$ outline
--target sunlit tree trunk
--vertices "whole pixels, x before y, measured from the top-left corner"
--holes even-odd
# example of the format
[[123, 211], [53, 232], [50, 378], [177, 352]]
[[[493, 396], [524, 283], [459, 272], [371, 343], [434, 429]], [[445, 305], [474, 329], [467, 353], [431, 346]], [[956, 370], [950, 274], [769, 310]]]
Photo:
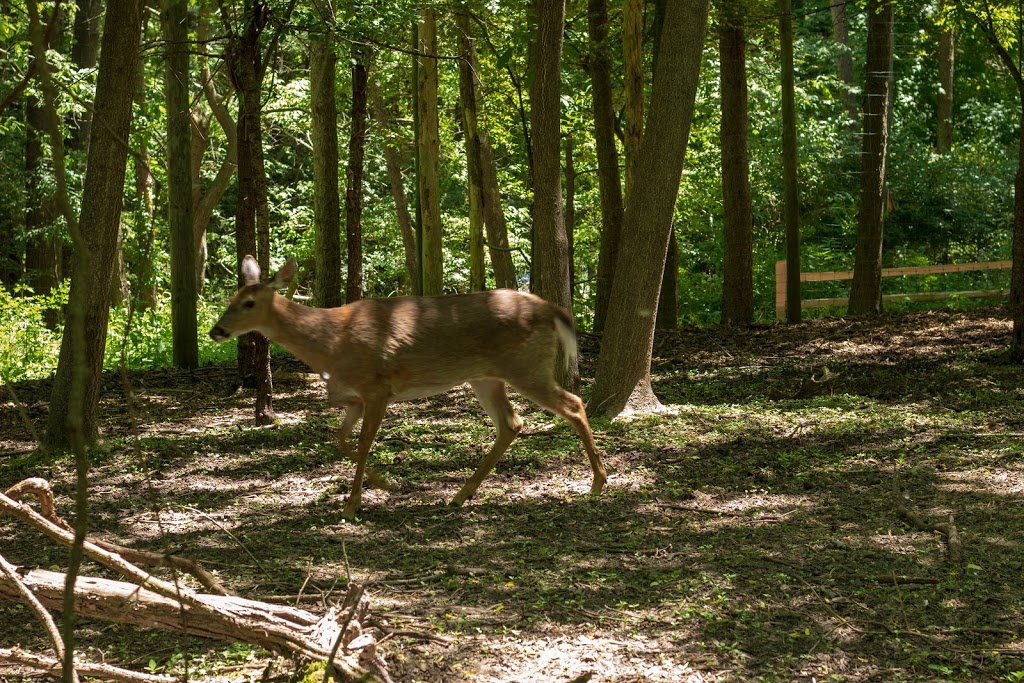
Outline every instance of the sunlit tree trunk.
[[342, 305], [341, 286], [341, 240], [340, 229], [338, 114], [336, 100], [336, 68], [337, 60], [332, 39], [326, 36], [310, 41], [310, 54], [311, 131], [314, 198], [315, 277], [313, 285], [313, 303], [319, 307], [335, 307]]
[[456, 19], [460, 60], [459, 67], [460, 102], [467, 163], [467, 186], [469, 217], [470, 291], [480, 291], [486, 288], [486, 272], [484, 258], [484, 220], [483, 175], [480, 158], [480, 146], [478, 130], [478, 92], [476, 87], [470, 30], [469, 10], [464, 8], [458, 12]]
[[435, 9], [425, 8], [420, 10], [417, 65], [418, 151], [417, 174], [422, 231], [420, 242], [420, 268], [423, 295], [439, 295], [443, 293], [443, 259], [439, 188], [439, 126], [437, 105], [438, 79], [437, 53], [436, 21]]
[[852, 315], [877, 314], [882, 310], [881, 274], [882, 262], [884, 214], [886, 202], [886, 180], [893, 84], [893, 31], [894, 9], [893, 0], [870, 0], [868, 6], [868, 33], [865, 94], [864, 105], [861, 194], [853, 278], [847, 311]]
[[[535, 0], [531, 7], [532, 38], [530, 48], [530, 59], [534, 77], [530, 87], [530, 118], [533, 155], [533, 238], [531, 291], [568, 310], [572, 310], [569, 276], [568, 250], [562, 205], [560, 120], [561, 116], [561, 81], [560, 76], [565, 7], [564, 0]], [[579, 381], [578, 364], [574, 361], [568, 367], [562, 362], [557, 363], [559, 382], [567, 389], [578, 392]]]
[[650, 109], [639, 157], [639, 172], [633, 196], [627, 207], [622, 231], [631, 237], [622, 241], [616, 275], [613, 283], [608, 319], [602, 341], [590, 410], [609, 416], [617, 415], [627, 408], [640, 411], [655, 410], [660, 405], [651, 388], [650, 367], [659, 292], [670, 237], [668, 228], [674, 212], [693, 113], [707, 22], [708, 0], [680, 0], [667, 4], [654, 73]]

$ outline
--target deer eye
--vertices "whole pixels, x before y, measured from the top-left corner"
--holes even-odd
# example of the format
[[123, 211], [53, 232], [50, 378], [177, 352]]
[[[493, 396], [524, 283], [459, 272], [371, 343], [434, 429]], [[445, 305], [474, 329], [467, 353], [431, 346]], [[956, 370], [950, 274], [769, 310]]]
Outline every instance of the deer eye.
[[255, 301], [253, 300], [246, 300], [242, 305], [246, 308], [253, 308], [255, 305]]

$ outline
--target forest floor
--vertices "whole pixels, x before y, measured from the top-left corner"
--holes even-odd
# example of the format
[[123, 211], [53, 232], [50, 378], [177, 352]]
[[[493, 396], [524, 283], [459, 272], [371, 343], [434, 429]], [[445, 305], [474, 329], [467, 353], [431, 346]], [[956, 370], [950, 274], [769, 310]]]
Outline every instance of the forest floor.
[[[254, 427], [251, 392], [230, 393], [234, 369], [216, 365], [193, 372], [157, 370], [130, 373], [136, 397], [130, 414], [118, 375], [106, 376], [102, 409], [103, 446], [93, 454], [90, 509], [96, 535], [123, 544], [197, 558], [243, 597], [296, 600], [312, 611], [343, 596], [346, 577], [368, 584], [371, 611], [394, 636], [381, 645], [395, 681], [567, 682], [592, 671], [591, 681], [1024, 681], [1024, 370], [1007, 362], [1011, 326], [1001, 309], [892, 314], [873, 320], [831, 319], [738, 331], [702, 328], [657, 336], [653, 369], [655, 390], [672, 412], [655, 417], [593, 424], [611, 476], [603, 495], [592, 500], [587, 460], [569, 426], [517, 398], [527, 428], [472, 501], [459, 510], [445, 506], [490, 444], [493, 430], [466, 388], [427, 400], [392, 406], [372, 456], [399, 488], [366, 491], [361, 519], [351, 524], [339, 516], [354, 467], [337, 457], [332, 435], [339, 416], [328, 408], [322, 383], [291, 359], [275, 358], [277, 425]], [[260, 680], [268, 654], [257, 649], [90, 621], [80, 628], [80, 646], [92, 657], [138, 669], [181, 673], [187, 658], [189, 679]], [[40, 456], [15, 402], [0, 397], [0, 487], [34, 475], [54, 482], [61, 512], [71, 518], [73, 474], [70, 458]], [[0, 518], [0, 548], [13, 563], [65, 567], [67, 552]], [[0, 646], [45, 650], [45, 639], [25, 607], [0, 607]], [[16, 384], [17, 394], [38, 430], [45, 424], [49, 382]], [[953, 519], [962, 539], [962, 558], [952, 557], [945, 535], [913, 526], [909, 511], [935, 523]], [[597, 340], [581, 339], [584, 377], [592, 374]]]

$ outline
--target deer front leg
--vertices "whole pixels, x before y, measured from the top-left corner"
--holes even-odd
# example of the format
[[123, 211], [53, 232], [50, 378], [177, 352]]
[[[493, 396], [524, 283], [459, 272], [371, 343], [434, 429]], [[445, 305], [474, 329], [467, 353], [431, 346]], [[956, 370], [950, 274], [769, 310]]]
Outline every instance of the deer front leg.
[[353, 519], [361, 506], [361, 496], [363, 480], [367, 470], [367, 458], [374, 439], [382, 421], [387, 407], [387, 401], [368, 401], [364, 402], [363, 419], [356, 452], [356, 470], [348, 500], [342, 512], [342, 518]]
[[481, 483], [492, 470], [522, 429], [524, 423], [516, 413], [507, 396], [505, 384], [497, 380], [475, 380], [470, 383], [478, 399], [497, 429], [497, 435], [494, 444], [477, 469], [451, 501], [451, 506], [460, 506], [473, 496]]
[[[339, 450], [343, 457], [349, 461], [356, 462], [356, 458], [349, 443], [349, 438], [355, 424], [363, 415], [364, 408], [362, 402], [344, 404], [345, 416], [337, 432], [337, 437]], [[367, 466], [365, 474], [366, 485], [385, 490], [392, 490], [396, 487], [372, 466]]]

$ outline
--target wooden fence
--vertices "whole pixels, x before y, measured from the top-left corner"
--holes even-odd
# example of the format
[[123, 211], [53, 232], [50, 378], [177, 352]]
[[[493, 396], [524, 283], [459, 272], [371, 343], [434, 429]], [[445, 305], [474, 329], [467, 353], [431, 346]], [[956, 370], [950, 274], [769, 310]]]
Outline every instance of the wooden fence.
[[[1013, 263], [1009, 260], [976, 263], [892, 268], [882, 268], [882, 277], [1010, 269]], [[1008, 296], [1010, 290], [981, 290], [977, 291], [943, 292], [929, 292], [883, 295], [883, 302], [916, 301], [937, 301], [952, 298], [979, 298]], [[778, 320], [783, 321], [786, 317], [787, 280], [786, 261], [776, 261], [776, 311]], [[800, 282], [843, 280], [853, 280], [853, 271], [839, 272], [809, 272], [800, 274]], [[847, 306], [848, 298], [833, 298], [805, 299], [801, 301], [801, 308], [815, 308], [831, 306]]]

